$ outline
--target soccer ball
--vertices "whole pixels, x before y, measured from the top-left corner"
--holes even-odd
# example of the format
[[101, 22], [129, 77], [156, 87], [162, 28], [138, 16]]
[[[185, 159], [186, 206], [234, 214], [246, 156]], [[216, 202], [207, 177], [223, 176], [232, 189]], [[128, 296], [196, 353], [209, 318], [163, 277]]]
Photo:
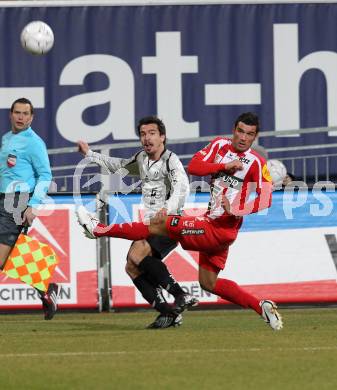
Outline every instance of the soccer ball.
[[283, 181], [287, 174], [287, 170], [285, 166], [280, 160], [275, 159], [271, 159], [267, 161], [267, 166], [271, 176], [273, 183], [274, 187], [281, 187]]
[[23, 28], [20, 39], [22, 47], [27, 51], [32, 54], [37, 55], [41, 55], [46, 53], [53, 47], [54, 41], [54, 35], [52, 30], [49, 25], [41, 21], [32, 21]]

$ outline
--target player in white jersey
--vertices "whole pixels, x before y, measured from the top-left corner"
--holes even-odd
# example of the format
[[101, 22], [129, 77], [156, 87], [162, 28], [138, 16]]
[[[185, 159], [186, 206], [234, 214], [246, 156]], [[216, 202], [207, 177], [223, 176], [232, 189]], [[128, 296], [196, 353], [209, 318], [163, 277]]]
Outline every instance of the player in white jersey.
[[[129, 175], [139, 176], [141, 180], [142, 200], [145, 207], [145, 221], [157, 216], [172, 215], [177, 215], [181, 214], [184, 203], [189, 191], [189, 182], [185, 171], [177, 155], [165, 148], [166, 138], [166, 131], [164, 123], [158, 118], [153, 116], [140, 119], [137, 129], [143, 149], [130, 158], [121, 158], [111, 157], [91, 151], [87, 143], [78, 141], [79, 151], [92, 161], [107, 169], [111, 173], [121, 172], [125, 168]], [[152, 236], [145, 240], [139, 240], [132, 243], [127, 256], [126, 271], [137, 288], [151, 305], [161, 313], [148, 328], [163, 328], [180, 325], [182, 321], [181, 312], [190, 306], [194, 306], [198, 303], [197, 299], [184, 291], [169, 272], [166, 266], [161, 260], [176, 247], [177, 243], [169, 238], [161, 236]], [[162, 293], [162, 287], [175, 297], [175, 306], [171, 306], [167, 303]]]

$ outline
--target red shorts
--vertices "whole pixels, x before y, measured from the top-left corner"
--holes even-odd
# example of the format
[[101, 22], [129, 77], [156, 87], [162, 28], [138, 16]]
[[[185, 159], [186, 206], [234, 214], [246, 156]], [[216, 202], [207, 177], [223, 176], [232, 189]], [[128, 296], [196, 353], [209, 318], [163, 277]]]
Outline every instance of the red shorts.
[[232, 216], [224, 216], [215, 220], [210, 219], [206, 216], [202, 217], [184, 216], [169, 216], [166, 223], [166, 227], [169, 233], [169, 237], [174, 240], [179, 242], [184, 249], [196, 251], [200, 252], [199, 265], [204, 268], [209, 269], [206, 264], [210, 263], [219, 269], [223, 269], [228, 255], [229, 247], [235, 240], [242, 223], [242, 218], [236, 218]]

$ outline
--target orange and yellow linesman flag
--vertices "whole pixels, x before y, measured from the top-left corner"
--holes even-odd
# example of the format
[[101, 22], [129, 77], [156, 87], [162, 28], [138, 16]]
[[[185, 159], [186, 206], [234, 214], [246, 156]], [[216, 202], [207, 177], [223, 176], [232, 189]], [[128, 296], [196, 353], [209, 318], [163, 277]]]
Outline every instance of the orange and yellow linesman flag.
[[10, 277], [15, 279], [19, 279], [25, 283], [30, 285], [42, 291], [47, 291], [50, 280], [55, 268], [58, 263], [58, 259], [53, 249], [48, 245], [40, 242], [24, 234], [20, 234], [9, 256], [6, 261], [3, 272]]

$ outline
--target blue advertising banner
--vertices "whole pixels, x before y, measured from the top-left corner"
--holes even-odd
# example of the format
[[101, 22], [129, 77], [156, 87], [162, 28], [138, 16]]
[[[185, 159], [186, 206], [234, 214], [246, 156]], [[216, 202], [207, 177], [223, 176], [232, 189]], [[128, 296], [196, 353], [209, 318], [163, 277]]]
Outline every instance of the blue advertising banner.
[[[0, 103], [1, 135], [8, 130], [8, 108], [14, 99], [23, 95], [31, 98], [36, 108], [36, 116], [33, 126], [46, 141], [48, 148], [71, 146], [80, 138], [92, 143], [110, 143], [126, 140], [136, 140], [135, 121], [145, 115], [156, 114], [165, 120], [170, 140], [230, 133], [235, 118], [243, 111], [253, 110], [260, 115], [263, 130], [282, 130], [320, 126], [337, 126], [337, 4], [294, 4], [182, 5], [146, 6], [16, 7], [0, 8], [0, 55], [2, 59], [0, 70]], [[55, 44], [51, 52], [43, 56], [34, 56], [24, 51], [20, 44], [20, 34], [24, 26], [32, 20], [43, 20], [52, 27], [55, 37]], [[262, 143], [268, 147], [336, 142], [336, 133], [262, 139]], [[194, 147], [175, 146], [177, 153], [193, 153], [200, 145]]]

